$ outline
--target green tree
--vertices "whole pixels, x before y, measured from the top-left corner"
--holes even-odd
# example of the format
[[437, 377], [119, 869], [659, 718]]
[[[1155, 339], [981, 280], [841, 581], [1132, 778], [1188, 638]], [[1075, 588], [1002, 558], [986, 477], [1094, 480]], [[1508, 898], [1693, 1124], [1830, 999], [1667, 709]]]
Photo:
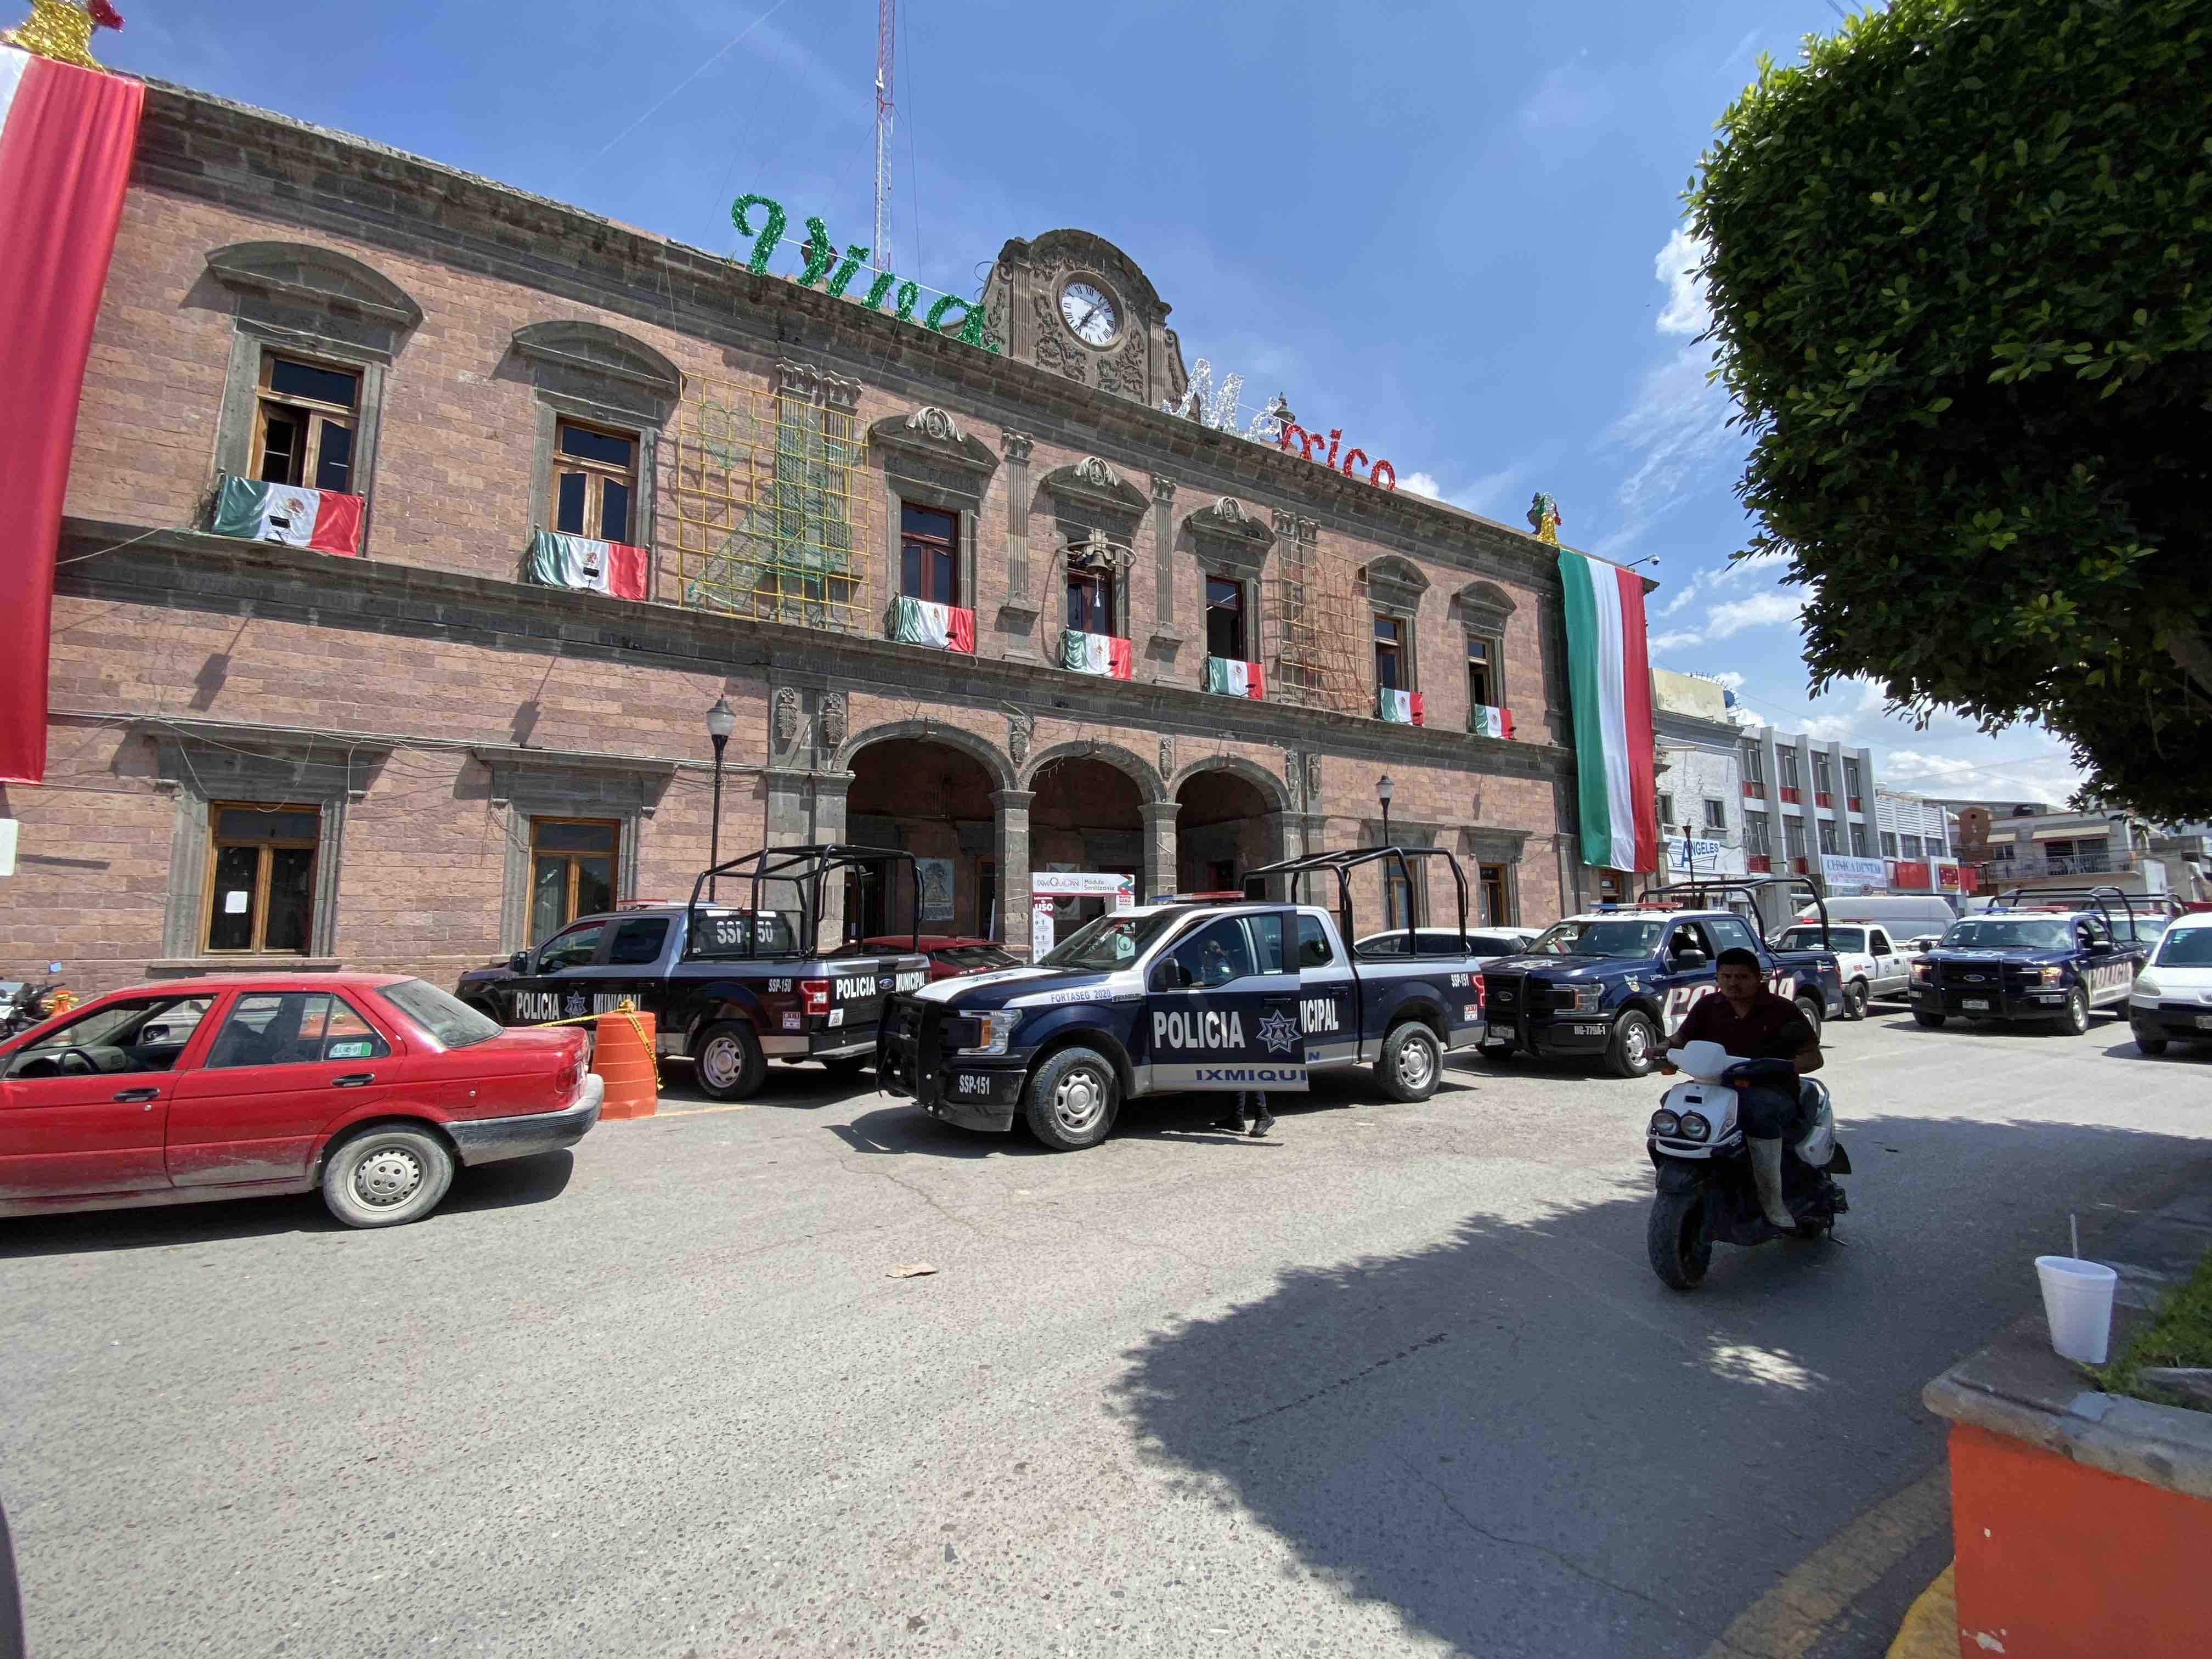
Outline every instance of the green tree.
[[1802, 66], [1760, 70], [1723, 118], [1688, 193], [1712, 308], [1718, 369], [1755, 444], [1739, 493], [1761, 523], [1753, 550], [1784, 553], [1808, 592], [1806, 655], [1816, 685], [1865, 673], [1912, 709], [1948, 703], [1991, 726], [2037, 716], [2073, 744], [2095, 793], [2160, 817], [2212, 814], [2212, 296], [2205, 281], [2212, 223], [2212, 3], [2193, 0], [1899, 0], [1808, 45]]

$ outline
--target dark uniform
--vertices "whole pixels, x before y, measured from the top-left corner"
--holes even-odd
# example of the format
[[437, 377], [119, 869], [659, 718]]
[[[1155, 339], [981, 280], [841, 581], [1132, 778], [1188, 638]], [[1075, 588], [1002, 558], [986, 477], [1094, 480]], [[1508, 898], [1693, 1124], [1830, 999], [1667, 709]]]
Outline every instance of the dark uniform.
[[[1762, 986], [1747, 1012], [1739, 1016], [1728, 999], [1716, 991], [1701, 998], [1691, 1009], [1673, 1041], [1677, 1048], [1694, 1041], [1712, 1041], [1736, 1059], [1792, 1060], [1808, 1048], [1817, 1048], [1819, 1036], [1797, 1005]], [[1796, 1092], [1763, 1085], [1739, 1091], [1739, 1119], [1747, 1137], [1778, 1138], [1784, 1134], [1797, 1106]]]

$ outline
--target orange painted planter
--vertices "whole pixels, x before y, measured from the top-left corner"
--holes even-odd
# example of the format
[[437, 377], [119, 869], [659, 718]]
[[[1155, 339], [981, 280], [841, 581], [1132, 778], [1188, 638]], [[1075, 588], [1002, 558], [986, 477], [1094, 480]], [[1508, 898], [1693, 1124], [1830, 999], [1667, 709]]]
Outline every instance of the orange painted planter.
[[654, 1054], [656, 1032], [655, 1018], [651, 1012], [626, 1013], [614, 1012], [599, 1015], [595, 1023], [596, 1035], [592, 1070], [603, 1079], [605, 1093], [601, 1113], [602, 1121], [629, 1119], [653, 1115], [657, 1109], [658, 1081]]
[[2212, 1654], [2212, 1501], [2115, 1474], [1971, 1424], [1954, 1422], [1949, 1431], [1959, 1652], [1966, 1659], [2177, 1659]]

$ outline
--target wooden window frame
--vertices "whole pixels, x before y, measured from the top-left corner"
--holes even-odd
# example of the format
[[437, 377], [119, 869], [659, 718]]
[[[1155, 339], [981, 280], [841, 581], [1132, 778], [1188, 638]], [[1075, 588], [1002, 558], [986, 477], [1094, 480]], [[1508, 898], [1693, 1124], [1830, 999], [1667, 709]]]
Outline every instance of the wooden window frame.
[[[916, 501], [902, 501], [899, 505], [897, 527], [900, 561], [897, 576], [899, 595], [925, 603], [945, 604], [955, 609], [963, 608], [963, 536], [966, 514], [963, 511]], [[945, 600], [908, 591], [906, 574], [906, 554], [909, 545], [927, 550], [933, 556], [941, 552], [950, 574], [951, 598]], [[909, 531], [903, 521], [908, 510], [939, 515], [951, 520], [950, 534], [945, 538]]]
[[1077, 631], [1103, 632], [1110, 636], [1119, 637], [1119, 616], [1120, 580], [1118, 573], [1109, 569], [1070, 564], [1066, 569], [1064, 586], [1066, 599], [1072, 602], [1076, 586], [1095, 587], [1103, 604], [1106, 627], [1103, 630], [1086, 628]]
[[1705, 811], [1703, 827], [1709, 830], [1725, 831], [1727, 827], [1726, 802], [1722, 798], [1702, 797]]
[[[639, 516], [639, 462], [643, 448], [643, 435], [634, 430], [556, 414], [555, 422], [546, 505], [549, 526], [558, 532], [634, 546]], [[570, 428], [629, 443], [632, 458], [628, 466], [568, 453], [562, 445], [562, 434]], [[572, 472], [586, 479], [582, 530], [559, 531], [561, 479]], [[624, 484], [630, 495], [622, 537], [606, 537], [598, 533], [604, 519], [604, 489], [610, 480]]]
[[605, 854], [553, 848], [541, 856], [562, 859], [568, 866], [563, 902], [564, 916], [546, 936], [547, 941], [581, 919], [575, 904], [580, 860], [605, 856], [610, 862], [610, 905], [619, 905], [623, 898], [621, 888], [623, 825], [620, 819], [585, 815], [533, 814], [528, 817], [529, 835], [528, 879], [524, 923], [526, 939], [530, 930], [532, 919], [527, 907], [535, 896], [535, 876], [540, 854], [538, 833], [541, 825], [570, 823], [604, 827], [612, 831], [613, 842]]
[[[265, 943], [269, 920], [268, 899], [273, 851], [307, 849], [316, 857], [310, 872], [319, 876], [324, 808], [317, 804], [212, 800], [209, 804], [204, 867], [206, 892], [199, 937], [200, 952], [209, 956], [235, 957], [276, 956], [307, 957], [313, 952], [316, 917], [312, 880], [304, 943], [300, 950], [270, 951]], [[233, 845], [254, 848], [258, 853], [250, 912], [253, 922], [248, 945], [238, 948], [218, 948], [211, 942], [219, 888], [215, 876], [222, 848]], [[313, 813], [318, 833], [308, 840], [231, 841], [220, 835], [222, 813], [233, 810], [250, 811], [265, 815], [284, 812]]]
[[[256, 380], [255, 404], [249, 467], [252, 479], [317, 489], [325, 488], [314, 481], [319, 471], [325, 428], [336, 423], [347, 431], [353, 443], [347, 465], [349, 489], [337, 493], [362, 495], [357, 485], [361, 458], [362, 415], [365, 376], [361, 365], [320, 359], [310, 355], [264, 346]], [[273, 390], [274, 367], [282, 360], [349, 377], [354, 384], [354, 403], [343, 406]], [[299, 477], [264, 481], [270, 416], [276, 410], [302, 418], [307, 434], [297, 459]]]
[[1237, 629], [1242, 656], [1222, 659], [1253, 662], [1260, 660], [1255, 636], [1255, 617], [1252, 584], [1242, 576], [1223, 569], [1200, 568], [1200, 614], [1201, 638], [1206, 647], [1204, 655], [1213, 655], [1209, 638], [1211, 617], [1215, 607], [1208, 594], [1209, 583], [1219, 582], [1235, 589], [1237, 595]]
[[[1412, 618], [1402, 612], [1377, 607], [1371, 611], [1370, 634], [1374, 652], [1372, 661], [1376, 692], [1384, 689], [1382, 673], [1382, 653], [1389, 648], [1397, 653], [1399, 684], [1390, 689], [1412, 694], [1417, 690], [1413, 673], [1413, 655], [1410, 641]], [[1389, 623], [1394, 630], [1393, 641], [1386, 641], [1375, 629], [1375, 624]]]
[[[1465, 636], [1468, 647], [1468, 686], [1470, 725], [1475, 708], [1504, 708], [1502, 674], [1502, 640], [1498, 635], [1486, 629], [1469, 628]], [[1488, 697], [1479, 696], [1474, 682], [1478, 671], [1487, 683]], [[1478, 646], [1483, 653], [1479, 659], [1474, 653]]]

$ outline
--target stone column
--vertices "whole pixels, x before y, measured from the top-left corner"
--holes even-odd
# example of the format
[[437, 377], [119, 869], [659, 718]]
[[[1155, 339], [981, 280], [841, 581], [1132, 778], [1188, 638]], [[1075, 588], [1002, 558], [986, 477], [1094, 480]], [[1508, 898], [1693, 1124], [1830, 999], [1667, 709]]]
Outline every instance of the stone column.
[[1181, 806], [1176, 801], [1143, 803], [1139, 808], [1145, 827], [1141, 902], [1155, 902], [1162, 896], [1176, 890], [1177, 849], [1176, 822]]
[[1291, 810], [1269, 810], [1263, 814], [1273, 849], [1269, 861], [1302, 857], [1306, 852], [1304, 815]]
[[1177, 486], [1176, 479], [1156, 472], [1151, 475], [1153, 503], [1154, 555], [1156, 564], [1156, 594], [1154, 632], [1166, 636], [1174, 634], [1175, 590], [1173, 503]]
[[1009, 601], [1025, 606], [1031, 601], [1027, 539], [1030, 499], [1027, 469], [1034, 442], [1032, 435], [1007, 427], [1002, 429], [1007, 507], [1006, 572]]
[[991, 794], [995, 811], [994, 856], [998, 874], [1001, 941], [1026, 958], [1030, 953], [1031, 913], [1030, 814], [1034, 792], [1000, 790]]
[[[823, 844], [841, 842], [846, 839], [848, 790], [854, 775], [848, 772], [817, 772], [811, 777], [811, 840]], [[835, 949], [844, 939], [844, 875], [836, 872], [824, 884], [821, 899], [820, 937], [827, 948]]]

